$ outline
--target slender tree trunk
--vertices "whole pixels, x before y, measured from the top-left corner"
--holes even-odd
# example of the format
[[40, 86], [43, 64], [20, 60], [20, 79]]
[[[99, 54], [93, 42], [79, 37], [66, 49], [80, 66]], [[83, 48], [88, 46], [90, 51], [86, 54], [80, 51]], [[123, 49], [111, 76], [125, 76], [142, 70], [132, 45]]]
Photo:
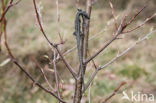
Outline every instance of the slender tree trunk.
[[[73, 103], [81, 103], [81, 101], [83, 93], [82, 90], [83, 92], [84, 82], [84, 78], [86, 67], [86, 65], [82, 65], [84, 66], [80, 66], [79, 71], [79, 76], [80, 76], [76, 81], [75, 86], [75, 90], [74, 99]], [[83, 19], [83, 24], [82, 26], [84, 38], [83, 43], [83, 62], [85, 61], [87, 57], [88, 47], [88, 42], [89, 32], [89, 28], [90, 20], [88, 20], [84, 18]], [[86, 11], [90, 18], [91, 12], [91, 7], [92, 9], [91, 0], [86, 0]], [[82, 71], [84, 72], [81, 72]]]

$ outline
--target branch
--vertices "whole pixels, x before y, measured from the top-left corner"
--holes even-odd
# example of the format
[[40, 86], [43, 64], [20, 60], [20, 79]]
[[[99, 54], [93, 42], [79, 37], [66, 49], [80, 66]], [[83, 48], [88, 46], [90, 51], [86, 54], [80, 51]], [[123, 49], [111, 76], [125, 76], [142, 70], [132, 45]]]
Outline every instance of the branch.
[[[88, 39], [90, 40], [88, 41], [92, 40], [100, 34], [106, 31], [108, 27], [107, 26], [105, 27], [101, 30], [99, 31], [101, 32], [96, 33]], [[74, 45], [72, 48], [63, 53], [63, 57], [64, 56], [68, 54], [74, 50], [76, 49], [77, 45]], [[58, 61], [60, 58], [57, 58]], [[107, 21], [110, 22], [112, 20]]]
[[15, 58], [10, 49], [7, 42], [7, 36], [6, 27], [7, 23], [6, 25], [6, 21], [5, 19], [4, 26], [4, 34], [5, 46], [7, 49], [9, 57], [10, 56], [13, 63], [17, 65], [15, 66], [18, 66], [21, 70], [21, 71], [25, 73], [27, 77], [33, 81], [33, 83], [34, 83], [40, 88], [46, 92], [50, 94], [60, 101], [64, 103], [67, 103], [65, 102], [60, 98], [52, 92], [49, 90], [45, 88], [40, 84], [26, 71], [18, 62]]
[[121, 22], [119, 27], [118, 28], [118, 29], [114, 37], [101, 48], [101, 49], [88, 59], [86, 60], [84, 64], [86, 64], [96, 57], [98, 55], [105, 49], [115, 40], [117, 39], [117, 38], [122, 32], [126, 27], [124, 24], [125, 19], [125, 15]]
[[114, 8], [112, 2], [109, 0], [109, 4], [112, 10], [112, 13], [113, 17], [116, 30], [118, 29], [118, 27], [117, 20], [116, 20]]
[[104, 68], [105, 68], [114, 62], [120, 57], [127, 53], [132, 49], [139, 43], [140, 43], [145, 40], [149, 38], [147, 37], [150, 37], [154, 32], [155, 34], [156, 30], [153, 31], [147, 34], [141, 39], [140, 39], [137, 41], [131, 46], [125, 50], [120, 54], [115, 57], [107, 63], [97, 68], [87, 83], [83, 91], [83, 94], [89, 86], [91, 84], [98, 72], [99, 71]]
[[128, 52], [132, 49], [138, 44], [143, 41], [149, 38], [152, 34], [156, 32], [156, 30], [155, 30], [151, 32], [146, 35], [141, 39], [140, 39], [137, 41], [132, 45], [120, 54], [118, 55], [110, 61], [104, 65], [98, 68], [100, 69], [100, 70], [104, 68], [105, 68], [116, 60], [120, 57], [127, 53]]
[[118, 29], [114, 37], [107, 43], [97, 52], [91, 57], [90, 58], [86, 60], [84, 64], [86, 64], [91, 61], [91, 60], [97, 56], [105, 49], [115, 40], [118, 39], [118, 36], [124, 33], [127, 33], [135, 30], [139, 28], [145, 24], [147, 22], [156, 16], [156, 13], [150, 17], [145, 20], [142, 24], [133, 29], [126, 32], [123, 31], [135, 20], [135, 18], [147, 7], [145, 6], [136, 14], [135, 14], [133, 18], [127, 23], [125, 23], [125, 20], [126, 16], [123, 18], [120, 24], [120, 28], [119, 26]]
[[50, 46], [56, 49], [64, 63], [72, 75], [76, 80], [77, 76], [74, 70], [73, 69], [65, 59], [63, 56], [63, 55], [60, 50], [59, 51], [58, 45], [56, 45], [49, 40], [45, 32], [41, 22], [39, 13], [37, 9], [36, 2], [36, 0], [33, 0], [33, 2], [35, 10], [36, 16], [40, 29], [46, 40]]
[[58, 76], [56, 64], [56, 53], [57, 52], [53, 51], [54, 53], [54, 57], [53, 61], [54, 69], [55, 78], [57, 90], [57, 94], [59, 98], [61, 98], [59, 85]]
[[49, 90], [45, 88], [34, 79], [30, 74], [26, 71], [25, 70], [15, 59], [12, 59], [12, 60], [22, 71], [23, 72], [27, 75], [27, 77], [33, 81], [33, 83], [34, 83], [40, 88], [46, 92], [53, 96], [60, 101], [64, 103], [67, 103], [64, 101], [52, 92]]
[[102, 103], [105, 103], [109, 100], [114, 96], [115, 96], [122, 86], [123, 87], [126, 83], [127, 82], [122, 82], [114, 91], [111, 95], [106, 98]]
[[[55, 92], [55, 90], [51, 85], [48, 80], [43, 69], [42, 68], [37, 62], [34, 57], [31, 58], [32, 60], [40, 71], [46, 82], [51, 90]], [[59, 98], [60, 98], [60, 97], [59, 96]]]
[[131, 32], [141, 27], [145, 24], [156, 16], [156, 13], [154, 14], [148, 18], [141, 24], [134, 28], [130, 30], [123, 32], [124, 33], [122, 34]]
[[64, 42], [63, 38], [61, 37], [60, 30], [60, 20], [59, 7], [59, 2], [60, 1], [56, 0], [57, 12], [57, 25], [58, 33], [60, 40], [60, 44], [63, 44]]
[[131, 20], [126, 24], [129, 25], [130, 25], [136, 18], [147, 6], [145, 5], [139, 12], [135, 14], [133, 18], [131, 18]]
[[2, 22], [6, 14], [11, 7], [19, 3], [21, 0], [17, 1], [18, 2], [13, 3], [13, 0], [10, 0], [9, 4], [2, 13], [0, 18], [0, 22]]
[[93, 81], [99, 70], [98, 68], [97, 68], [94, 73], [93, 73], [91, 77], [85, 86], [83, 90], [83, 94], [85, 92]]

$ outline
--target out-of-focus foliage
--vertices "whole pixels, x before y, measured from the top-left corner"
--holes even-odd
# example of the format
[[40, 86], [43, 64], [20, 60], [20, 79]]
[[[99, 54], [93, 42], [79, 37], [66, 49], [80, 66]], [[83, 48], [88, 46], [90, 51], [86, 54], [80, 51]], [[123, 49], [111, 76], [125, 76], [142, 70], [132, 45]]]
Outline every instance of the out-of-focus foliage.
[[140, 77], [144, 75], [145, 75], [149, 74], [142, 68], [136, 65], [126, 65], [122, 67], [124, 68], [120, 70], [119, 73], [120, 74], [125, 77], [132, 78], [130, 79], [136, 80]]

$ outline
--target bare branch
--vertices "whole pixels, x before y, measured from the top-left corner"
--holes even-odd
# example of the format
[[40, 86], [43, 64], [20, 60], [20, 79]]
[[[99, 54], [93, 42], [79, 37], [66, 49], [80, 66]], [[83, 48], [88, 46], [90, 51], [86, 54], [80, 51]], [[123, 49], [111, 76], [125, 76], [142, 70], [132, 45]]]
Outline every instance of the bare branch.
[[60, 40], [60, 44], [63, 44], [64, 42], [63, 38], [61, 37], [60, 30], [60, 20], [59, 7], [59, 2], [60, 1], [56, 0], [57, 12], [57, 25], [58, 33]]
[[47, 40], [48, 44], [54, 47], [54, 45], [48, 38], [45, 32], [41, 22], [39, 13], [37, 8], [36, 1], [37, 0], [33, 0], [33, 2], [35, 10], [37, 20], [41, 31], [46, 40]]
[[105, 68], [116, 60], [120, 57], [122, 56], [132, 49], [139, 43], [147, 39], [149, 38], [147, 37], [150, 37], [154, 32], [155, 34], [156, 30], [153, 31], [147, 34], [141, 39], [140, 39], [137, 41], [135, 43], [125, 50], [120, 54], [115, 57], [107, 63], [104, 65], [98, 68], [100, 69], [100, 70], [104, 68]]
[[118, 27], [117, 21], [115, 16], [115, 12], [112, 2], [109, 0], [109, 4], [112, 10], [112, 13], [115, 26], [115, 27], [117, 31]]
[[127, 82], [122, 82], [114, 91], [111, 95], [106, 98], [102, 103], [107, 103], [108, 99], [109, 100], [114, 96], [115, 96], [122, 86], [123, 87], [126, 83]]
[[96, 57], [97, 56], [105, 49], [115, 40], [117, 39], [117, 38], [123, 31], [126, 27], [124, 24], [125, 19], [125, 15], [121, 22], [119, 27], [118, 28], [117, 32], [116, 33], [114, 37], [113, 35], [113, 38], [108, 42], [98, 51], [92, 56], [88, 59], [86, 60], [84, 64], [86, 64]]
[[97, 52], [91, 57], [90, 58], [86, 60], [84, 64], [86, 64], [91, 61], [91, 60], [97, 56], [98, 56], [99, 52], [100, 53], [111, 44], [114, 40], [118, 39], [118, 36], [121, 34], [130, 32], [135, 30], [139, 28], [145, 24], [147, 22], [156, 16], [156, 13], [150, 17], [145, 20], [142, 24], [133, 29], [126, 32], [124, 32], [125, 28], [131, 24], [139, 14], [143, 11], [146, 6], [144, 6], [131, 20], [127, 23], [125, 23], [125, 16], [124, 19], [122, 19], [120, 26], [119, 28], [118, 26], [118, 29], [114, 37], [107, 43]]
[[18, 66], [21, 70], [23, 72], [27, 75], [28, 78], [29, 76], [29, 80], [30, 78], [33, 82], [34, 83], [40, 88], [46, 92], [50, 94], [60, 101], [64, 103], [67, 103], [65, 102], [60, 98], [52, 92], [49, 90], [45, 88], [40, 84], [27, 72], [17, 61], [13, 55], [8, 45], [7, 40], [6, 26], [7, 24], [6, 25], [6, 21], [5, 19], [4, 26], [4, 33], [5, 45], [6, 49], [7, 47], [8, 54], [11, 58], [12, 62]]
[[130, 25], [136, 18], [147, 6], [145, 5], [140, 11], [135, 14], [133, 18], [131, 18], [131, 20], [125, 25]]
[[57, 52], [53, 51], [54, 52], [54, 56], [53, 63], [54, 67], [55, 79], [57, 90], [57, 94], [59, 98], [61, 98], [59, 85], [58, 76], [56, 64], [56, 53]]
[[[105, 27], [101, 30], [99, 31], [101, 32], [96, 33], [88, 39], [90, 40], [88, 41], [92, 40], [100, 34], [106, 31], [108, 27], [107, 26]], [[63, 53], [64, 56], [68, 54], [74, 50], [75, 50], [77, 46], [75, 44], [72, 48]], [[109, 22], [112, 20], [108, 21]], [[59, 61], [59, 58], [58, 59]]]
[[[97, 69], [97, 65], [95, 63], [94, 59], [92, 59], [92, 62], [95, 69]], [[90, 52], [88, 50], [88, 54], [90, 57]]]
[[141, 24], [134, 28], [130, 30], [123, 32], [124, 33], [122, 34], [131, 32], [141, 27], [145, 24], [156, 16], [156, 13], [154, 14], [148, 18]]
[[91, 77], [85, 86], [83, 90], [83, 94], [84, 93], [93, 81], [99, 70], [98, 68], [97, 68], [94, 73], [93, 73]]
[[[45, 80], [49, 87], [52, 91], [56, 92], [54, 88], [52, 87], [47, 78], [43, 69], [42, 68], [37, 62], [34, 57], [31, 58], [32, 60], [40, 71]], [[60, 97], [59, 96], [59, 98], [60, 98]]]
[[58, 45], [56, 45], [49, 40], [45, 32], [41, 23], [40, 17], [38, 12], [36, 4], [36, 0], [33, 0], [33, 2], [34, 6], [37, 19], [38, 23], [40, 27], [40, 29], [45, 38], [50, 46], [56, 49], [64, 63], [75, 79], [76, 79], [76, 74], [74, 70], [73, 69], [65, 59], [63, 56], [63, 55], [60, 50], [59, 51]]
[[18, 2], [13, 3], [13, 0], [10, 0], [9, 4], [2, 13], [0, 18], [0, 22], [2, 22], [6, 14], [11, 7], [19, 3], [21, 0], [17, 1]]
[[23, 72], [27, 75], [27, 78], [28, 76], [30, 80], [31, 79], [35, 85], [36, 85], [43, 90], [53, 96], [60, 101], [64, 103], [67, 103], [64, 101], [52, 92], [49, 90], [45, 88], [34, 79], [30, 74], [26, 71], [25, 70], [15, 59], [12, 59], [12, 60], [22, 71]]
[[99, 71], [104, 68], [105, 68], [114, 62], [120, 57], [127, 53], [132, 49], [139, 43], [140, 43], [145, 40], [149, 38], [147, 37], [150, 37], [154, 32], [155, 34], [156, 30], [153, 31], [147, 34], [141, 39], [140, 39], [137, 41], [131, 46], [125, 50], [123, 52], [112, 59], [107, 63], [97, 68], [87, 83], [83, 91], [83, 93], [84, 93], [86, 89], [87, 89], [94, 79], [98, 72]]

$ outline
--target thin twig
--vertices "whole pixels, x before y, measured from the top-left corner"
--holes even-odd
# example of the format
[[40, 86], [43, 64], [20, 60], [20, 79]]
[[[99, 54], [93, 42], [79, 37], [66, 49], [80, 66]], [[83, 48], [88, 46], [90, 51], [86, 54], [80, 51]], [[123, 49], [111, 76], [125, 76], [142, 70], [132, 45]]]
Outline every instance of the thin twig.
[[114, 96], [115, 96], [122, 86], [123, 87], [126, 83], [127, 82], [122, 82], [114, 91], [111, 95], [106, 98], [102, 103], [105, 103], [109, 100]]
[[93, 73], [91, 77], [85, 86], [83, 90], [83, 94], [84, 93], [93, 81], [99, 70], [98, 68], [97, 68], [94, 73]]
[[46, 92], [53, 96], [60, 101], [64, 103], [67, 103], [64, 101], [52, 92], [49, 90], [45, 88], [34, 79], [26, 70], [25, 72], [25, 69], [14, 59], [11, 60], [23, 71], [21, 72], [24, 72], [27, 76], [28, 77], [33, 81], [33, 83]]
[[147, 6], [145, 5], [140, 11], [135, 14], [133, 18], [131, 18], [131, 20], [125, 25], [130, 25], [136, 18]]
[[123, 18], [120, 24], [120, 28], [119, 26], [118, 29], [114, 37], [107, 43], [98, 51], [91, 57], [90, 58], [86, 60], [84, 64], [87, 64], [89, 62], [99, 54], [106, 48], [115, 40], [119, 38], [117, 37], [121, 34], [130, 32], [135, 30], [139, 28], [147, 22], [156, 16], [156, 13], [150, 17], [145, 20], [142, 24], [131, 30], [126, 32], [124, 32], [125, 28], [129, 26], [135, 19], [144, 9], [146, 6], [144, 6], [131, 20], [127, 23], [125, 23], [125, 16], [124, 19]]
[[56, 54], [55, 50], [53, 50], [54, 54], [53, 65], [54, 65], [54, 69], [55, 79], [57, 90], [57, 94], [59, 98], [61, 98], [59, 85], [58, 76], [56, 64]]
[[106, 43], [103, 47], [92, 56], [88, 59], [86, 60], [84, 64], [86, 64], [96, 57], [97, 56], [105, 49], [115, 40], [117, 39], [117, 38], [123, 31], [126, 27], [124, 24], [125, 19], [125, 15], [121, 22], [119, 27], [118, 28], [117, 32], [116, 33], [110, 41]]
[[122, 34], [131, 32], [141, 27], [145, 24], [156, 16], [156, 13], [154, 14], [148, 18], [142, 23], [136, 27], [130, 30], [123, 32], [124, 33]]
[[[93, 58], [92, 61], [92, 62], [95, 69], [97, 69], [97, 66]], [[91, 56], [89, 50], [88, 51], [88, 56], [90, 57]]]
[[[31, 58], [32, 60], [40, 71], [45, 80], [49, 87], [53, 92], [57, 92], [55, 90], [49, 82], [47, 78], [43, 69], [42, 68], [37, 62], [34, 57]], [[59, 96], [59, 98], [60, 98], [60, 97]]]
[[[90, 41], [92, 40], [100, 34], [101, 34], [106, 31], [108, 27], [107, 26], [105, 27], [101, 30], [99, 31], [101, 32], [96, 33], [92, 36], [89, 38], [89, 42]], [[74, 50], [76, 49], [77, 45], [75, 45], [70, 49], [69, 49], [65, 52], [63, 54], [64, 56], [68, 54]], [[59, 59], [60, 58], [56, 59], [59, 60]], [[111, 21], [111, 20], [110, 19], [110, 21]], [[108, 20], [108, 22], [109, 22], [109, 21]]]
[[5, 9], [1, 15], [0, 20], [0, 22], [2, 22], [6, 14], [11, 7], [19, 3], [21, 0], [17, 1], [18, 2], [13, 3], [13, 0], [10, 0], [9, 4]]
[[118, 27], [117, 21], [115, 16], [115, 12], [112, 2], [109, 0], [109, 4], [112, 10], [112, 13], [115, 26], [115, 27], [117, 31]]
[[114, 62], [120, 57], [127, 53], [132, 49], [139, 43], [140, 43], [145, 40], [149, 38], [147, 37], [150, 37], [154, 32], [155, 34], [156, 30], [153, 31], [147, 34], [141, 39], [140, 39], [137, 41], [131, 46], [125, 50], [123, 52], [112, 59], [107, 63], [97, 68], [87, 83], [84, 90], [83, 89], [83, 94], [89, 86], [91, 84], [98, 72], [99, 71], [104, 68], [105, 68]]
[[45, 32], [41, 22], [38, 10], [36, 4], [36, 0], [33, 0], [34, 7], [36, 15], [37, 20], [41, 31], [49, 45], [54, 48], [56, 49], [60, 56], [67, 68], [75, 79], [77, 78], [77, 75], [75, 71], [74, 70], [65, 59], [63, 55], [60, 50], [59, 51], [58, 45], [56, 45], [49, 40]]
[[[5, 30], [4, 28], [4, 34], [5, 46], [7, 49], [9, 57], [10, 56], [13, 63], [17, 65], [15, 66], [18, 66], [21, 70], [23, 72], [27, 75], [28, 78], [29, 76], [29, 80], [30, 78], [33, 82], [35, 84], [40, 88], [46, 92], [50, 94], [60, 101], [64, 103], [67, 103], [64, 101], [52, 92], [49, 90], [45, 88], [40, 84], [26, 71], [18, 62], [13, 55], [8, 45], [7, 40], [6, 26], [7, 24], [6, 25], [6, 20], [5, 20], [4, 25]], [[5, 16], [4, 18], [5, 19]]]
[[10, 57], [13, 59], [15, 58], [12, 53], [9, 47], [7, 37], [7, 29], [6, 31], [7, 27], [6, 29], [7, 25], [7, 22], [5, 18], [5, 16], [3, 20], [4, 32], [4, 43]]
[[88, 102], [91, 103], [91, 93], [92, 83], [89, 87], [88, 96]]
[[153, 31], [147, 34], [141, 39], [140, 39], [137, 41], [135, 43], [125, 50], [120, 54], [115, 57], [107, 63], [103, 65], [100, 67], [99, 68], [100, 70], [104, 68], [105, 68], [116, 60], [120, 57], [122, 56], [132, 49], [139, 43], [147, 39], [149, 38], [147, 37], [151, 37], [149, 36], [156, 32], [156, 30]]
[[64, 42], [64, 41], [60, 33], [60, 20], [59, 7], [59, 2], [60, 1], [56, 0], [57, 12], [57, 27], [58, 31], [57, 29], [60, 40], [60, 44], [63, 44]]

